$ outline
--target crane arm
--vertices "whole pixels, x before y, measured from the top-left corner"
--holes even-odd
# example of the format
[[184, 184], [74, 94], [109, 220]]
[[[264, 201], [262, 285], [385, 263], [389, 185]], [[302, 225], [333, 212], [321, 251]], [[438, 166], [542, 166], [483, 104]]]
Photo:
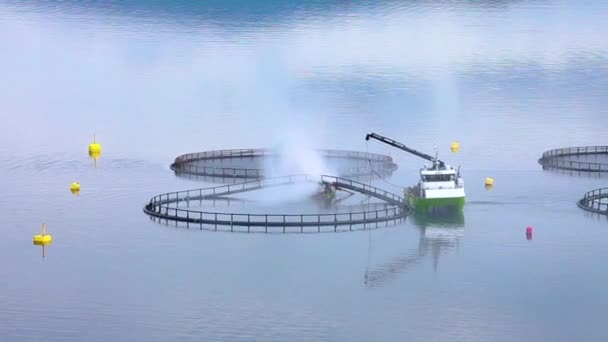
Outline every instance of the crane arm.
[[403, 144], [394, 140], [375, 133], [367, 134], [365, 139], [368, 140], [372, 138], [389, 145], [405, 151], [432, 162], [434, 163], [438, 163], [440, 167], [444, 167], [446, 163], [433, 157], [429, 155], [415, 150], [410, 148]]

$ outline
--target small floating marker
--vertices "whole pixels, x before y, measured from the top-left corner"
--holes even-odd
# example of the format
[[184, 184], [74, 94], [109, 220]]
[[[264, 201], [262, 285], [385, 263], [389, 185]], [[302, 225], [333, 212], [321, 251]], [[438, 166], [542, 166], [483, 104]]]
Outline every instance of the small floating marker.
[[484, 184], [487, 186], [493, 186], [494, 184], [494, 180], [495, 179], [487, 177], [489, 178], [485, 178], [485, 180]]
[[95, 160], [99, 159], [99, 158], [101, 155], [101, 151], [89, 151], [89, 156]]
[[102, 148], [100, 144], [96, 142], [96, 136], [94, 133], [94, 136], [93, 143], [89, 144], [88, 148], [89, 150], [89, 155], [92, 155], [96, 154], [100, 155], [102, 151]]
[[452, 142], [451, 147], [450, 147], [452, 152], [455, 153], [459, 151], [460, 147], [460, 146], [459, 142]]
[[80, 183], [76, 182], [73, 182], [70, 187], [70, 191], [73, 193], [75, 192], [79, 192], [80, 190]]
[[96, 142], [96, 136], [94, 133], [93, 142], [94, 143], [89, 144], [88, 148], [88, 152], [89, 156], [93, 159], [94, 167], [96, 167], [96, 163], [97, 159], [101, 156], [102, 150], [102, 148], [100, 144]]
[[51, 243], [52, 241], [52, 237], [50, 234], [46, 234], [46, 224], [43, 224], [42, 227], [41, 234], [35, 235], [34, 235], [33, 239], [33, 243], [36, 245], [46, 245]]
[[526, 236], [527, 240], [531, 240], [532, 239], [533, 231], [533, 227], [529, 226], [526, 229]]
[[101, 152], [93, 152], [89, 151], [89, 155], [93, 160], [93, 164], [95, 168], [96, 166], [97, 161], [101, 155]]

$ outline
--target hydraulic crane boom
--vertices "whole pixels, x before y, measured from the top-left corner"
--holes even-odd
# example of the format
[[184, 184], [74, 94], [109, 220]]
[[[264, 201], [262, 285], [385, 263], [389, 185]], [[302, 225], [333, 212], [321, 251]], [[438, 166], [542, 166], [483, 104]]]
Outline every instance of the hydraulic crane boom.
[[394, 140], [380, 135], [375, 133], [367, 134], [365, 139], [369, 141], [370, 137], [389, 145], [400, 149], [415, 155], [419, 157], [438, 164], [440, 168], [445, 167], [445, 163], [442, 161], [429, 155], [415, 150], [410, 148], [405, 145]]

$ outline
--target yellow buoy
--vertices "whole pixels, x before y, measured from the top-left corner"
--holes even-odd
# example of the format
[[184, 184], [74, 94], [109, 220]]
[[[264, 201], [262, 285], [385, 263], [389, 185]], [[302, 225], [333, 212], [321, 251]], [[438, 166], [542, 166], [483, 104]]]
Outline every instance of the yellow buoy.
[[451, 151], [454, 152], [458, 152], [460, 148], [460, 146], [459, 142], [453, 142], [451, 145]]
[[35, 235], [34, 235], [33, 239], [33, 243], [37, 245], [43, 245], [50, 244], [52, 241], [52, 237], [50, 234], [46, 234], [46, 224], [43, 224], [41, 234]]
[[96, 142], [96, 136], [94, 133], [94, 136], [93, 143], [89, 144], [88, 148], [88, 152], [89, 156], [93, 159], [94, 165], [94, 167], [96, 167], [96, 163], [102, 153], [102, 149], [101, 145]]
[[95, 168], [96, 166], [97, 161], [101, 155], [101, 151], [89, 151], [89, 155], [93, 160], [93, 164]]
[[100, 155], [102, 151], [102, 147], [100, 144], [96, 142], [96, 136], [94, 133], [94, 136], [93, 143], [89, 144], [88, 148], [89, 150], [89, 155], [92, 156], [95, 154], [96, 154]]
[[[33, 242], [34, 245], [39, 245], [43, 246], [48, 245], [52, 243], [52, 238], [48, 238], [50, 239], [42, 240], [38, 240], [34, 239]], [[50, 235], [46, 235], [46, 237], [50, 237]], [[38, 236], [40, 235], [35, 235]]]
[[97, 160], [101, 155], [101, 151], [93, 151], [89, 150], [89, 156], [94, 159]]
[[73, 182], [70, 187], [70, 191], [74, 192], [72, 193], [80, 191], [80, 183], [76, 182]]
[[489, 178], [485, 178], [485, 185], [488, 186], [493, 186], [494, 184], [494, 180], [495, 179], [487, 177]]

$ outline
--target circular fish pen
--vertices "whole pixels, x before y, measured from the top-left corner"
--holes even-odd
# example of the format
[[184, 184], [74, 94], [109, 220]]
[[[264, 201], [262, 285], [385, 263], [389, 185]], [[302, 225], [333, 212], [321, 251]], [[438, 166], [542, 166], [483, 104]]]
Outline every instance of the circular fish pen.
[[[555, 149], [544, 152], [538, 162], [545, 169], [554, 169], [587, 172], [608, 172], [608, 146], [584, 146], [580, 147], [572, 147]], [[596, 161], [589, 161], [589, 158], [600, 159]]]
[[608, 215], [608, 188], [599, 188], [585, 193], [584, 197], [580, 199], [577, 203], [579, 207], [585, 210], [599, 214]]
[[[260, 179], [234, 184], [167, 193], [154, 196], [144, 208], [144, 212], [152, 217], [161, 221], [186, 224], [186, 228], [197, 227], [201, 230], [279, 233], [299, 232], [300, 233], [349, 231], [370, 229], [376, 227], [383, 222], [387, 226], [392, 223], [399, 222], [409, 214], [409, 210], [402, 197], [375, 187], [349, 179], [334, 176], [290, 175], [281, 177]], [[342, 213], [275, 214], [256, 214], [229, 212], [220, 212], [188, 209], [192, 202], [220, 198], [235, 194], [248, 192], [271, 187], [285, 186], [300, 183], [310, 183], [312, 182], [359, 193], [384, 202], [388, 205], [381, 209]]]
[[[235, 179], [261, 179], [269, 176], [263, 164], [280, 156], [276, 151], [268, 149], [232, 149], [230, 150], [217, 150], [186, 154], [178, 156], [170, 167], [176, 175], [190, 178], [199, 177], [203, 180], [229, 182]], [[398, 168], [390, 156], [364, 152], [340, 150], [332, 150], [324, 149], [315, 151], [320, 158], [336, 162], [348, 162], [341, 165], [336, 165], [336, 172], [338, 176], [351, 178], [366, 177], [377, 174], [383, 177], [388, 176]], [[251, 164], [260, 164], [255, 167], [248, 167], [247, 162]], [[234, 164], [229, 166], [222, 164], [229, 163]]]
[[[586, 146], [555, 149], [544, 152], [538, 162], [542, 165], [543, 169], [554, 170], [559, 170], [563, 172], [568, 172], [586, 176], [593, 175], [602, 175], [608, 172], [608, 146], [603, 145], [599, 146]], [[577, 205], [582, 209], [599, 214], [608, 215], [608, 188], [600, 188], [585, 193], [583, 197], [577, 201]]]

